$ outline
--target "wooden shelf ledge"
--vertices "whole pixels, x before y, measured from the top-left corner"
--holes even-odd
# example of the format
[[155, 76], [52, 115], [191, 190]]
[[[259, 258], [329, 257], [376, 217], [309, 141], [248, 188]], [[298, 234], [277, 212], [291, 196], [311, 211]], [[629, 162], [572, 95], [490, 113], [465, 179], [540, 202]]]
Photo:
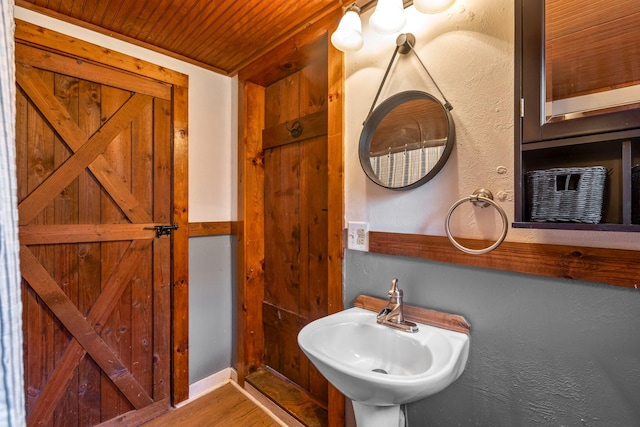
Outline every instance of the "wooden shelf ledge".
[[[470, 325], [463, 316], [417, 307], [409, 305], [404, 305], [403, 311], [406, 318], [412, 321], [440, 328], [462, 333], [469, 335], [470, 331]], [[378, 313], [387, 305], [388, 300], [365, 295], [359, 295], [354, 302], [354, 306]]]

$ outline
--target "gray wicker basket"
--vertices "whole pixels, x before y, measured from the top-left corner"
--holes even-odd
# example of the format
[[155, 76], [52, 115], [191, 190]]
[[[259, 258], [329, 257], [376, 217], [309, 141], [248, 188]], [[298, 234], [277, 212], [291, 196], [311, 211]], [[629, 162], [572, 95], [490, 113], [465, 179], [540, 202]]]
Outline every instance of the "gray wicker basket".
[[640, 224], [640, 165], [637, 165], [632, 168], [632, 222], [636, 224]]
[[591, 167], [557, 168], [545, 170], [538, 170], [527, 172], [527, 184], [529, 203], [530, 220], [536, 222], [562, 222], [599, 223], [602, 217], [604, 186], [607, 174], [607, 169], [601, 166]]

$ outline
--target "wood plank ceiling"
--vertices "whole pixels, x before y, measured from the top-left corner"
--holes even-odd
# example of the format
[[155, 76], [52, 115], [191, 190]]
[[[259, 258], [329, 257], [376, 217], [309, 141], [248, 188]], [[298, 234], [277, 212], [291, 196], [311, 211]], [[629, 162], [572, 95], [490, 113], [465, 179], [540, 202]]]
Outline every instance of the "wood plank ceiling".
[[299, 31], [350, 1], [344, 0], [122, 0], [15, 0], [16, 5], [115, 37], [171, 56], [225, 75], [231, 76]]

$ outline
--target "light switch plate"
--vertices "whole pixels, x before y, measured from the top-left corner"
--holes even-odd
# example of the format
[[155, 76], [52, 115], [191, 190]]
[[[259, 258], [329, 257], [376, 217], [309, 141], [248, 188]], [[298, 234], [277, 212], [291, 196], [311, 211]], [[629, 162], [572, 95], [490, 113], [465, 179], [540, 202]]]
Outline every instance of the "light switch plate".
[[348, 224], [348, 249], [363, 251], [368, 251], [369, 247], [369, 224], [366, 222], [353, 222], [349, 221]]

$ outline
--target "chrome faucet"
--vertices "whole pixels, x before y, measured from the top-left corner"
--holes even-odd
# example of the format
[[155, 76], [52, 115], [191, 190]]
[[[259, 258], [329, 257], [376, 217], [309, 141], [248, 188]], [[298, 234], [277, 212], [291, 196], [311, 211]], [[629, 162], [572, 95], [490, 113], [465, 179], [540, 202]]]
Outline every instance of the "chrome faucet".
[[377, 316], [377, 323], [408, 332], [417, 332], [418, 328], [416, 324], [405, 319], [403, 311], [403, 292], [398, 285], [398, 279], [394, 278], [391, 283], [391, 287], [388, 293], [389, 298], [389, 302], [385, 308], [383, 308]]

